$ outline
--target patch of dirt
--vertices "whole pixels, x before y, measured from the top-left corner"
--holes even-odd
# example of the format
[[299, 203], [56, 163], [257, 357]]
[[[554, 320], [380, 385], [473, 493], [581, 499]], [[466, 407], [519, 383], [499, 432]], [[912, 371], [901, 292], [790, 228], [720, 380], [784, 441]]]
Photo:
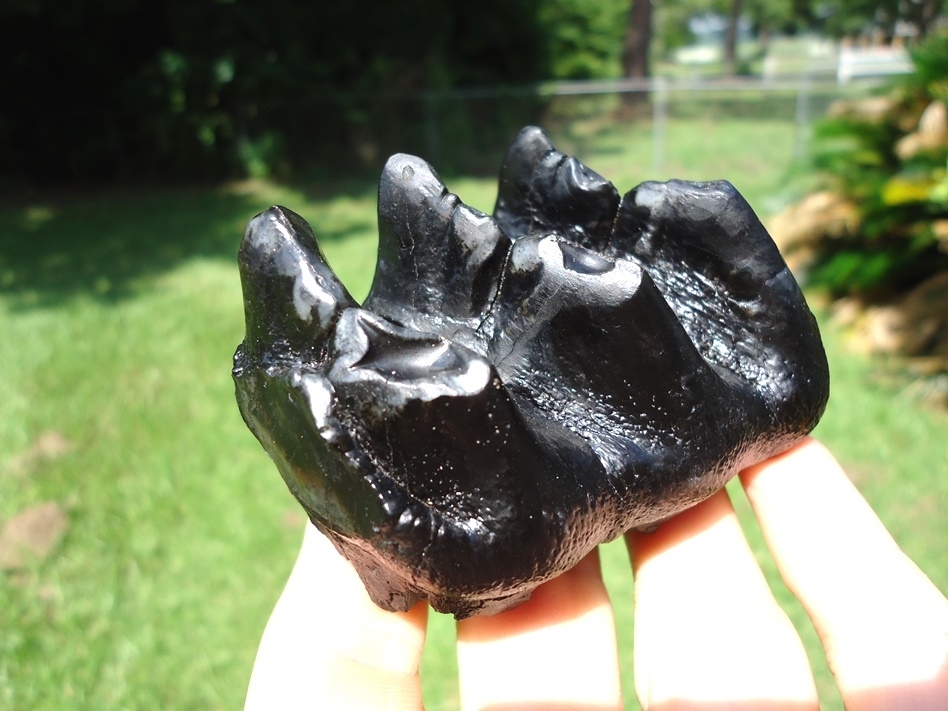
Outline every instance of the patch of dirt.
[[308, 520], [305, 514], [299, 507], [285, 510], [281, 516], [281, 523], [283, 527], [292, 530], [302, 530]]
[[22, 569], [32, 563], [45, 560], [56, 548], [67, 531], [69, 523], [67, 515], [60, 505], [55, 502], [43, 502], [20, 511], [5, 523], [0, 533], [0, 570], [11, 571]]
[[28, 471], [43, 463], [57, 459], [69, 453], [74, 447], [73, 443], [60, 432], [55, 430], [49, 430], [41, 433], [33, 444], [22, 452], [12, 457], [8, 462], [7, 469], [10, 473], [18, 474]]

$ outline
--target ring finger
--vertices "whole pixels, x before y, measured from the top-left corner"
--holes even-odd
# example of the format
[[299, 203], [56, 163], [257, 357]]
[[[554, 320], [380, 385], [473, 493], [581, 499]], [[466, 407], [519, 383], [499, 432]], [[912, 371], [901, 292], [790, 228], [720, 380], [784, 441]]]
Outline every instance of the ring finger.
[[726, 491], [720, 491], [708, 500], [664, 523], [654, 534], [629, 533], [626, 537], [633, 563], [635, 581], [634, 652], [636, 690], [644, 709], [724, 708], [733, 709], [818, 709], [817, 694], [804, 648], [790, 622], [776, 602], [747, 543]]

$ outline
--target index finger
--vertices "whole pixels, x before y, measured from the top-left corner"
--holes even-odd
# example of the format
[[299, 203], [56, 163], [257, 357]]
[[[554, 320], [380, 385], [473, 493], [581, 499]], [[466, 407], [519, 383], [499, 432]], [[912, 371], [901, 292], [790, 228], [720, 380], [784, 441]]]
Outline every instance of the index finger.
[[418, 668], [426, 631], [427, 604], [420, 603], [407, 613], [384, 612], [371, 601], [355, 569], [315, 527], [308, 523], [300, 555], [267, 625], [256, 658], [244, 710], [275, 709], [370, 711], [421, 711], [422, 705]]

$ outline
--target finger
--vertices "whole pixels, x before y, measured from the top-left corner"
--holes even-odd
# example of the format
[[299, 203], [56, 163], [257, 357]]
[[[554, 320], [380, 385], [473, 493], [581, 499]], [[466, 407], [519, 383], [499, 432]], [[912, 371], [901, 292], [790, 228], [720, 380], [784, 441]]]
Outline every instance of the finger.
[[822, 641], [847, 708], [851, 711], [870, 709], [948, 709], [948, 601], [901, 550], [828, 451], [812, 439], [779, 457], [742, 473], [741, 478], [770, 549], [787, 584], [807, 610]]
[[308, 525], [300, 555], [263, 635], [255, 663], [245, 706], [248, 711], [275, 709], [289, 710], [306, 709], [353, 711], [416, 711], [422, 707], [418, 668], [425, 636], [427, 605], [418, 605], [406, 614], [385, 612], [372, 603], [354, 569], [312, 525]]
[[815, 687], [804, 648], [789, 620], [777, 604], [746, 541], [727, 494], [722, 490], [706, 501], [666, 522], [653, 534], [628, 533], [626, 537], [633, 563], [635, 589], [634, 658], [636, 691], [644, 709], [705, 709], [709, 708], [794, 710], [819, 708]]
[[611, 607], [600, 573], [598, 553], [594, 551], [572, 570], [537, 588], [529, 601], [514, 609], [494, 616], [482, 616], [462, 620], [458, 625], [458, 654], [461, 706], [464, 711], [553, 708], [559, 710], [613, 711], [622, 709], [616, 641]]

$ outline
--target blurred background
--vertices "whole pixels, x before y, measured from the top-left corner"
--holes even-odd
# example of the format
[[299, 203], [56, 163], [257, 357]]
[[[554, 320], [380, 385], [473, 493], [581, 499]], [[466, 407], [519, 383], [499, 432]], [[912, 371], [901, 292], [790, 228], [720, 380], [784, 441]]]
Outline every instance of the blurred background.
[[[298, 3], [287, 0], [4, 0], [0, 13], [0, 709], [233, 709], [241, 706], [260, 634], [295, 557], [305, 517], [237, 413], [229, 369], [244, 326], [235, 254], [247, 220], [273, 203], [284, 204], [309, 220], [330, 262], [358, 299], [369, 290], [376, 257], [376, 180], [388, 154], [407, 151], [429, 160], [464, 202], [491, 212], [501, 157], [519, 127], [533, 123], [624, 192], [646, 179], [730, 179], [770, 227], [818, 315], [830, 358], [833, 394], [817, 435], [830, 445], [895, 537], [943, 591], [948, 590], [948, 471], [948, 43], [945, 1], [687, 0], [521, 0]], [[800, 606], [781, 583], [739, 489], [731, 491], [762, 566], [811, 654], [824, 708], [842, 708], [815, 634]], [[428, 710], [457, 708], [452, 619], [434, 614], [422, 674]], [[622, 544], [609, 544], [601, 554], [617, 613], [629, 709], [636, 708], [631, 685], [631, 579]]]

